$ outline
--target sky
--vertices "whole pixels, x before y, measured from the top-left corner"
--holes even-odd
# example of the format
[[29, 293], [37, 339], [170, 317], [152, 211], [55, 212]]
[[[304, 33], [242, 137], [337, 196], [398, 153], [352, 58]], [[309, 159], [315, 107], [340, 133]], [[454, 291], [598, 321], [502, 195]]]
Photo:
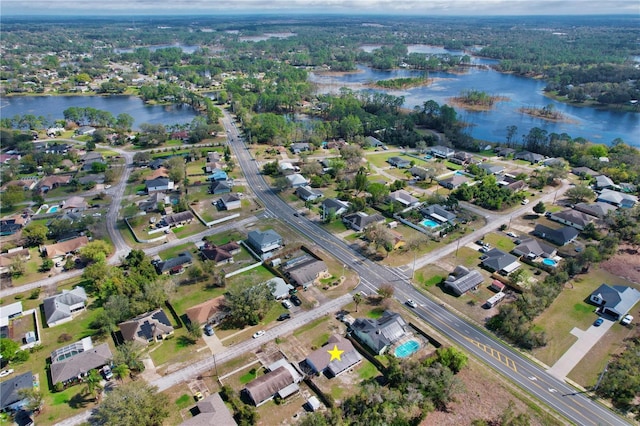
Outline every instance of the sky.
[[613, 14], [634, 15], [640, 17], [640, 0], [224, 0], [75, 0], [1, 0], [0, 5], [0, 15], [19, 15], [23, 16], [44, 15], [148, 15], [177, 14], [186, 15], [209, 14], [321, 13], [350, 14], [377, 14], [420, 15], [430, 16], [439, 15], [587, 15]]

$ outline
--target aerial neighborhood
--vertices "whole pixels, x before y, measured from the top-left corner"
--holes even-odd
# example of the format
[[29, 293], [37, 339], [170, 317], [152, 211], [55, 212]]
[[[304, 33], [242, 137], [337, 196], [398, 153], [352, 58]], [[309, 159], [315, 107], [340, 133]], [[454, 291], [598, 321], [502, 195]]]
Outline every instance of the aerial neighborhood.
[[[526, 28], [538, 22], [514, 17], [484, 29], [447, 19], [358, 17], [262, 21], [258, 18], [219, 20], [202, 16], [200, 21], [178, 17], [139, 22], [61, 19], [35, 21], [29, 29], [21, 19], [3, 22], [0, 145], [0, 424], [206, 425], [497, 424], [632, 424], [639, 420], [640, 368], [640, 155], [637, 124], [640, 70], [624, 61], [639, 54], [627, 21], [607, 17], [595, 30], [590, 20], [552, 18], [543, 31], [505, 32], [505, 23]], [[510, 90], [477, 90], [466, 78], [485, 72], [500, 78], [518, 74], [522, 84], [545, 81], [539, 89], [513, 89], [536, 92], [547, 103], [539, 108], [502, 95]], [[596, 114], [625, 114], [627, 127], [589, 128], [592, 137], [583, 136], [565, 106]], [[449, 79], [468, 84], [443, 99], [432, 88]], [[503, 108], [514, 109], [489, 121], [501, 123], [483, 133], [484, 117]], [[519, 50], [525, 41], [542, 47], [537, 61]], [[582, 53], [559, 58], [558, 43]], [[607, 66], [608, 78], [592, 69]], [[82, 97], [92, 107], [71, 102]]]

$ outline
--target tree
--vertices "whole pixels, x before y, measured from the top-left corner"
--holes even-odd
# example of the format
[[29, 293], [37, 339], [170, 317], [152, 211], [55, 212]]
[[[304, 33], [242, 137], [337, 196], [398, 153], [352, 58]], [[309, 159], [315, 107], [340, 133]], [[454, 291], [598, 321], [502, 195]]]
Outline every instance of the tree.
[[128, 366], [129, 365], [123, 364], [117, 364], [112, 370], [114, 377], [122, 382], [124, 379], [130, 375], [131, 371]]
[[41, 265], [39, 269], [42, 272], [47, 272], [51, 270], [53, 268], [54, 264], [53, 260], [46, 258], [44, 258]]
[[85, 147], [87, 151], [94, 151], [96, 148], [96, 143], [94, 140], [90, 140], [86, 142]]
[[356, 191], [356, 195], [363, 191], [367, 188], [368, 183], [367, 172], [366, 168], [362, 167], [361, 167], [356, 174], [354, 182], [354, 188]]
[[12, 340], [8, 338], [0, 338], [0, 354], [3, 360], [10, 362], [15, 358], [16, 354], [20, 349], [20, 345]]
[[436, 361], [444, 366], [448, 368], [455, 374], [461, 371], [462, 368], [466, 365], [468, 361], [468, 357], [465, 353], [460, 351], [454, 347], [445, 347], [439, 348], [436, 352]]
[[202, 337], [203, 331], [200, 324], [192, 322], [188, 322], [187, 327], [188, 332], [189, 336], [193, 342], [193, 343], [197, 343], [195, 342]]
[[144, 371], [145, 367], [142, 361], [142, 352], [145, 348], [138, 341], [128, 341], [119, 346], [118, 346], [113, 360], [115, 365], [125, 364], [131, 371], [140, 372]]
[[132, 126], [134, 122], [134, 118], [130, 115], [126, 113], [121, 113], [117, 115], [116, 120], [116, 127], [119, 129], [126, 131], [130, 131]]
[[383, 299], [388, 299], [392, 297], [394, 293], [395, 289], [394, 288], [390, 283], [385, 283], [387, 284], [382, 284], [379, 288], [377, 292]]
[[565, 196], [574, 204], [586, 201], [592, 199], [595, 195], [592, 189], [585, 185], [577, 185], [571, 188], [570, 188], [565, 192]]
[[540, 201], [533, 207], [533, 211], [538, 214], [542, 214], [545, 213], [546, 209], [546, 208], [545, 204], [541, 201]]
[[169, 415], [169, 400], [165, 395], [157, 392], [157, 388], [150, 386], [142, 381], [135, 381], [117, 386], [106, 395], [103, 402], [95, 409], [92, 421], [99, 425], [120, 426], [136, 425], [141, 426], [157, 426], [162, 424]]
[[358, 307], [359, 305], [363, 300], [363, 298], [361, 294], [359, 293], [357, 293], [353, 295], [353, 299], [355, 304], [356, 309], [356, 313], [358, 311]]
[[34, 247], [40, 245], [46, 240], [48, 229], [44, 224], [36, 222], [30, 222], [22, 231], [22, 236], [26, 241], [26, 245], [30, 247]]
[[22, 398], [27, 399], [27, 402], [24, 408], [26, 411], [30, 411], [38, 413], [41, 409], [43, 405], [43, 395], [40, 389], [35, 387], [29, 387], [18, 390], [18, 395]]
[[79, 254], [81, 259], [84, 263], [92, 263], [105, 262], [107, 255], [111, 252], [111, 248], [107, 242], [103, 240], [95, 240], [90, 242], [79, 250]]
[[22, 256], [16, 256], [16, 257], [12, 259], [10, 267], [10, 269], [12, 276], [16, 277], [20, 276], [24, 274], [26, 270], [26, 265], [25, 267], [26, 259]]
[[85, 392], [93, 397], [97, 400], [99, 395], [103, 388], [101, 384], [102, 378], [99, 373], [96, 369], [91, 369], [88, 373], [84, 378], [83, 381], [85, 385]]
[[12, 209], [15, 205], [20, 203], [25, 200], [25, 196], [23, 188], [19, 186], [15, 185], [9, 185], [5, 191], [0, 194], [0, 205], [5, 209]]
[[151, 153], [147, 151], [141, 151], [143, 152], [138, 152], [134, 155], [133, 159], [134, 163], [139, 165], [141, 164], [145, 164], [151, 161]]
[[263, 319], [273, 301], [273, 296], [272, 294], [273, 284], [255, 284], [249, 281], [245, 281], [240, 283], [229, 290], [225, 296], [225, 305], [229, 308], [232, 319], [239, 325], [256, 325], [259, 321]]
[[164, 166], [169, 170], [168, 175], [169, 179], [175, 182], [181, 182], [185, 178], [186, 174], [186, 170], [185, 159], [181, 156], [175, 156], [170, 158], [164, 162]]

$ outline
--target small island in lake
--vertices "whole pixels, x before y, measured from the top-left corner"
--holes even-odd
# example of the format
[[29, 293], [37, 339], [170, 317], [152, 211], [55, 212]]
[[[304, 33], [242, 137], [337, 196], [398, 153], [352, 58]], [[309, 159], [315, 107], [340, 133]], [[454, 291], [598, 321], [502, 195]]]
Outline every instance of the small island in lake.
[[448, 99], [454, 105], [466, 109], [477, 111], [487, 111], [493, 108], [496, 102], [507, 101], [510, 99], [503, 96], [492, 96], [483, 91], [473, 90], [467, 90], [462, 92], [459, 96]]
[[552, 104], [546, 106], [541, 108], [533, 107], [525, 107], [519, 108], [519, 112], [535, 117], [550, 121], [557, 122], [573, 122], [568, 117], [556, 110]]
[[425, 86], [431, 84], [432, 80], [425, 76], [426, 77], [419, 77], [397, 78], [386, 80], [379, 80], [374, 83], [368, 84], [368, 86], [376, 88], [389, 89], [405, 89], [414, 87]]

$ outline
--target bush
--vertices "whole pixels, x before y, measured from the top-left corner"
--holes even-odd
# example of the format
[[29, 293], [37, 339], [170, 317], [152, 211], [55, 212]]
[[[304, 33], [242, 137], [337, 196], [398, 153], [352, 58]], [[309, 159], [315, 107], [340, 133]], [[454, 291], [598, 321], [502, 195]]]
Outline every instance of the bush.
[[71, 341], [73, 337], [69, 334], [67, 333], [63, 333], [57, 338], [58, 343], [62, 343], [66, 342]]
[[29, 299], [34, 300], [38, 299], [40, 294], [41, 290], [40, 288], [34, 288], [30, 294]]
[[54, 389], [56, 392], [60, 392], [64, 390], [64, 386], [63, 383], [59, 382], [54, 385]]

